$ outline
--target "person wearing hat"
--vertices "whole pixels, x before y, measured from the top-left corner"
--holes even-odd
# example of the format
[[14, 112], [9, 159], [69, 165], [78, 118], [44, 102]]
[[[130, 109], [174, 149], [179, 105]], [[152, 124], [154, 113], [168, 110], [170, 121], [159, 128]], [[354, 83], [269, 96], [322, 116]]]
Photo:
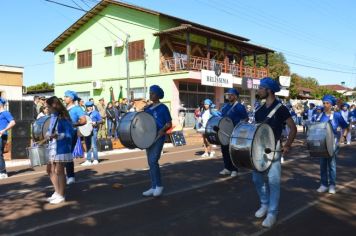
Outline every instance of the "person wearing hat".
[[315, 108], [315, 104], [311, 102], [310, 104], [309, 102], [309, 107], [306, 112], [306, 118], [308, 118], [304, 121], [303, 128], [303, 133], [307, 133], [308, 129], [308, 125], [312, 123], [314, 115], [316, 111]]
[[350, 106], [348, 103], [343, 103], [341, 111], [341, 115], [348, 125], [348, 127], [343, 129], [342, 132], [344, 143], [350, 145], [351, 143], [351, 136], [350, 127], [351, 129], [350, 123], [352, 114], [349, 110]]
[[15, 122], [13, 117], [9, 111], [5, 110], [5, 108], [4, 107], [7, 101], [3, 98], [0, 97], [0, 179], [4, 179], [8, 177], [6, 170], [6, 166], [3, 154], [4, 153], [4, 149], [7, 142], [8, 136], [8, 130], [15, 126]]
[[[287, 125], [290, 131], [287, 139], [282, 149], [282, 154], [280, 153], [276, 154], [268, 171], [262, 173], [254, 170], [252, 174], [252, 178], [256, 188], [260, 201], [260, 208], [255, 212], [255, 217], [260, 218], [266, 216], [262, 223], [262, 227], [270, 227], [275, 224], [278, 214], [280, 191], [281, 165], [281, 156], [285, 157], [290, 149], [297, 132], [297, 129], [295, 124], [288, 109], [277, 100], [275, 94], [276, 92], [280, 91], [280, 87], [277, 81], [265, 76], [260, 82], [259, 88], [257, 93], [261, 99], [265, 99], [266, 101], [255, 113], [255, 117], [256, 123], [260, 123], [264, 122], [271, 126], [274, 134], [277, 145], [272, 149], [280, 150], [282, 145], [280, 143], [281, 135], [285, 124]], [[269, 113], [274, 111], [275, 111], [273, 115]], [[274, 109], [278, 106], [278, 109]]]
[[[221, 109], [222, 118], [223, 117], [227, 117], [231, 119], [233, 123], [234, 127], [235, 126], [241, 121], [247, 121], [248, 117], [247, 112], [244, 106], [238, 101], [239, 93], [236, 88], [229, 88], [225, 94], [228, 101], [228, 103], [225, 103]], [[237, 169], [232, 163], [230, 156], [229, 149], [229, 145], [221, 145], [221, 151], [223, 156], [224, 168], [223, 170], [218, 173], [221, 175], [230, 175], [233, 177], [237, 176]]]
[[146, 191], [142, 193], [144, 197], [152, 196], [157, 197], [161, 195], [163, 191], [163, 185], [162, 185], [160, 169], [159, 165], [159, 161], [163, 147], [165, 141], [166, 131], [172, 127], [172, 119], [168, 107], [159, 101], [164, 97], [164, 92], [162, 88], [157, 85], [152, 85], [149, 91], [150, 99], [153, 103], [144, 108], [144, 112], [151, 114], [154, 118], [157, 126], [158, 136], [155, 142], [152, 146], [146, 149], [147, 158], [149, 167], [149, 173], [151, 180], [151, 187]]
[[[66, 108], [68, 111], [74, 127], [74, 130], [72, 142], [72, 149], [73, 151], [77, 144], [78, 146], [77, 138], [78, 140], [77, 131], [77, 127], [81, 125], [85, 125], [86, 123], [86, 119], [84, 111], [77, 105], [76, 106], [74, 102], [78, 100], [79, 97], [78, 97], [76, 92], [69, 90], [67, 90], [64, 95], [64, 103], [66, 104]], [[74, 165], [73, 161], [66, 163], [67, 183], [69, 185], [75, 183]]]
[[[87, 115], [91, 118], [92, 122], [93, 128], [92, 134], [86, 137], [85, 138], [86, 147], [87, 151], [87, 157], [85, 162], [80, 165], [84, 166], [95, 165], [99, 163], [98, 153], [97, 142], [98, 131], [98, 127], [103, 121], [98, 111], [94, 110], [94, 103], [89, 101], [85, 103]], [[92, 163], [92, 154], [94, 159]]]
[[212, 117], [217, 115], [214, 109], [213, 108], [213, 102], [209, 99], [205, 99], [203, 102], [203, 106], [201, 111], [200, 113], [200, 117], [198, 118], [199, 122], [199, 126], [198, 131], [200, 133], [202, 133], [203, 142], [204, 146], [204, 152], [201, 157], [214, 157], [214, 153], [215, 152], [211, 151], [211, 146], [207, 139], [207, 137], [205, 134], [205, 130], [208, 120]]
[[315, 111], [313, 115], [312, 122], [316, 122], [316, 121], [319, 116], [323, 111], [323, 106], [319, 105], [315, 107]]
[[[106, 108], [104, 98], [100, 98], [102, 99], [99, 99], [99, 103], [97, 105], [97, 109], [99, 113], [100, 114], [103, 121], [107, 120], [106, 119]], [[105, 122], [101, 124], [100, 124], [98, 128], [98, 138], [101, 139], [107, 138], [106, 126]]]
[[329, 158], [320, 158], [320, 186], [317, 190], [317, 192], [322, 193], [327, 191], [331, 194], [336, 194], [336, 160], [339, 149], [338, 143], [341, 135], [340, 128], [344, 128], [348, 127], [348, 125], [342, 116], [340, 112], [333, 111], [332, 109], [336, 104], [336, 98], [331, 95], [326, 95], [322, 98], [323, 106], [323, 112], [317, 117], [316, 122], [330, 122], [332, 126], [336, 139], [336, 148], [333, 157]]

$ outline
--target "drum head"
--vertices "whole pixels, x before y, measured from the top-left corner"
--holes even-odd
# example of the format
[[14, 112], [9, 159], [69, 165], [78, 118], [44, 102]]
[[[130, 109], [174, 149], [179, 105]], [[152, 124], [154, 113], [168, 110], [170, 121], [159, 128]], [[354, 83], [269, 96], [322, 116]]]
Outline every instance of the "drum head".
[[262, 123], [264, 124], [260, 124], [255, 133], [254, 138], [252, 144], [252, 159], [254, 166], [257, 171], [262, 172], [268, 169], [270, 166], [274, 157], [274, 152], [272, 152], [268, 154], [265, 153], [265, 148], [270, 148], [271, 150], [275, 150], [276, 145], [275, 141], [275, 137], [272, 128], [267, 124]]
[[151, 146], [155, 140], [157, 135], [157, 128], [155, 120], [152, 115], [149, 114], [145, 112], [138, 112], [133, 119], [131, 125], [131, 136], [134, 143], [137, 147], [141, 149], [145, 149]]
[[233, 131], [234, 127], [232, 120], [229, 118], [225, 117], [221, 119], [219, 123], [219, 129], [218, 134], [219, 140], [222, 146], [223, 145], [229, 145], [231, 135]]
[[89, 136], [90, 135], [91, 135], [93, 129], [92, 120], [89, 116], [86, 115], [85, 118], [86, 116], [86, 122], [88, 122], [84, 125], [78, 127], [78, 129], [81, 135], [83, 135], [85, 137]]
[[44, 116], [34, 121], [32, 128], [32, 135], [34, 139], [35, 140], [39, 141], [44, 139], [48, 130], [50, 123], [50, 117], [48, 116]]
[[327, 151], [330, 157], [332, 157], [336, 148], [335, 136], [333, 132], [332, 125], [328, 122], [324, 123], [326, 124], [326, 143]]

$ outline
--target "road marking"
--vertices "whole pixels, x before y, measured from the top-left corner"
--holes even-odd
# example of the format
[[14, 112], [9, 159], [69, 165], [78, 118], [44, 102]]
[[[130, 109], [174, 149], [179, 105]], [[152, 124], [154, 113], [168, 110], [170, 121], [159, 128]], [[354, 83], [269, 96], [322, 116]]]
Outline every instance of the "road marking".
[[[279, 220], [277, 220], [277, 222], [275, 226], [270, 228], [266, 228], [250, 235], [251, 236], [259, 236], [267, 232], [272, 229], [273, 229], [278, 225], [280, 225], [299, 214], [312, 207], [319, 203], [326, 198], [328, 198], [332, 196], [332, 194], [328, 194], [324, 196], [305, 205], [305, 206], [298, 209], [292, 212], [286, 216]], [[339, 185], [338, 188], [338, 192], [341, 192], [349, 186], [354, 184], [355, 181], [356, 183], [356, 180], [352, 180], [343, 185]]]
[[[128, 158], [116, 160], [107, 161], [101, 162], [99, 166], [120, 162], [127, 161], [136, 160], [146, 158], [146, 156], [140, 156], [138, 157]], [[23, 174], [11, 176], [8, 178], [11, 179], [26, 176], [36, 175], [40, 174], [47, 173], [46, 171], [37, 171], [39, 172]], [[170, 155], [174, 154], [187, 152], [196, 150], [200, 150], [202, 148], [195, 148], [191, 149], [174, 152], [170, 152], [163, 154], [166, 155]], [[73, 167], [76, 169], [83, 168], [88, 168], [88, 166], [75, 165], [77, 166]]]

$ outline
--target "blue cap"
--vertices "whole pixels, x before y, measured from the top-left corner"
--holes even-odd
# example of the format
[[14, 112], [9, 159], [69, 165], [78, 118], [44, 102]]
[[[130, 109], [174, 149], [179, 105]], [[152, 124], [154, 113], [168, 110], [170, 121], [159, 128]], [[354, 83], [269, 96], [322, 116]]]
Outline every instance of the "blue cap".
[[204, 101], [204, 105], [209, 105], [210, 106], [214, 103], [209, 99], [205, 99]]
[[310, 106], [315, 106], [315, 103], [309, 103]]
[[274, 92], [278, 92], [280, 91], [280, 87], [277, 81], [276, 81], [269, 77], [267, 77], [263, 78], [260, 82], [260, 85], [259, 86], [264, 88], [272, 90]]
[[156, 94], [159, 98], [160, 99], [162, 99], [164, 96], [164, 92], [162, 88], [160, 86], [156, 85], [152, 85], [150, 88], [150, 92], [152, 92]]
[[342, 107], [346, 106], [347, 108], [348, 110], [350, 106], [348, 103], [343, 103]]
[[233, 88], [229, 88], [226, 92], [226, 94], [232, 94], [238, 96], [239, 96], [239, 93], [237, 89]]
[[79, 98], [76, 92], [69, 90], [67, 90], [64, 95], [65, 97], [69, 97], [74, 101], [78, 100]]
[[330, 102], [328, 103], [332, 104], [332, 106], [336, 105], [336, 98], [334, 96], [330, 95], [324, 95], [322, 99], [323, 102]]
[[86, 108], [87, 107], [91, 107], [94, 106], [94, 103], [91, 101], [89, 101], [85, 103]]
[[316, 110], [320, 110], [323, 111], [323, 106], [318, 105], [317, 107], [316, 105]]
[[1, 105], [5, 105], [7, 101], [7, 100], [1, 97], [0, 98], [0, 103]]

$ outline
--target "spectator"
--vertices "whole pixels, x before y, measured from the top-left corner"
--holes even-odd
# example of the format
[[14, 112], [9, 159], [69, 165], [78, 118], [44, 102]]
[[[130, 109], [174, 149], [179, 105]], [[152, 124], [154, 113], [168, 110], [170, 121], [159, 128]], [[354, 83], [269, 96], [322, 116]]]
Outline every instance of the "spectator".
[[40, 112], [37, 116], [36, 119], [40, 119], [40, 118], [45, 116], [49, 116], [49, 108], [46, 106], [44, 106], [40, 108]]
[[86, 111], [86, 109], [84, 100], [80, 98], [78, 98], [78, 105], [85, 113]]
[[40, 98], [39, 100], [39, 96], [35, 95], [33, 99], [34, 103], [33, 102], [33, 107], [34, 119], [36, 119], [39, 113], [39, 110], [37, 110], [37, 103], [38, 105]]
[[106, 113], [107, 122], [108, 136], [111, 138], [115, 136], [116, 139], [117, 137], [116, 132], [114, 132], [115, 125], [116, 121], [115, 115], [115, 111], [114, 111], [112, 102], [110, 102], [107, 104]]
[[96, 105], [95, 106], [95, 102], [93, 98], [89, 98], [89, 102], [92, 102], [94, 104], [93, 108], [95, 109], [92, 109], [98, 111], [98, 109]]
[[[98, 101], [100, 102], [97, 104], [98, 113], [99, 112], [103, 121], [104, 120], [106, 119], [106, 110], [104, 98], [102, 98]], [[99, 125], [98, 138], [99, 139], [108, 137], [107, 136], [106, 131], [106, 127], [105, 123]]]

